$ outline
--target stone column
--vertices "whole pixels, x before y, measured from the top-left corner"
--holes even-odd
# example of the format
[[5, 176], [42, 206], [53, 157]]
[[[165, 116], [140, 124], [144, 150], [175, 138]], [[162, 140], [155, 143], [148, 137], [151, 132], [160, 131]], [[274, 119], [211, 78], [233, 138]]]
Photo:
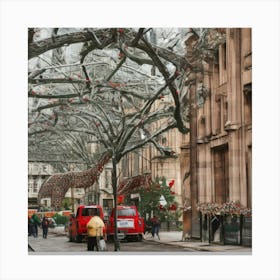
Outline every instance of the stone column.
[[227, 29], [227, 73], [228, 78], [227, 78], [228, 108], [228, 124], [226, 129], [236, 129], [240, 126], [241, 118], [241, 54], [240, 33], [240, 29], [236, 28]]
[[196, 86], [195, 81], [190, 87], [190, 104], [191, 108], [190, 109], [190, 168], [191, 176], [190, 178], [191, 196], [192, 222], [192, 232], [191, 230], [192, 237], [200, 237], [199, 214], [196, 208], [198, 200], [198, 196], [197, 175], [198, 172], [197, 167], [197, 125], [196, 90]]

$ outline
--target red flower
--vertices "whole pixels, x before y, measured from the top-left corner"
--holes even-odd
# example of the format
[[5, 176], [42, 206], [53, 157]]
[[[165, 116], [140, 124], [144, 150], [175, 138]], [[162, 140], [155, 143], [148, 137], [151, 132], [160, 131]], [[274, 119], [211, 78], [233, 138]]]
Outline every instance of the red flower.
[[175, 195], [175, 192], [173, 191], [170, 192], [172, 193], [170, 194]]

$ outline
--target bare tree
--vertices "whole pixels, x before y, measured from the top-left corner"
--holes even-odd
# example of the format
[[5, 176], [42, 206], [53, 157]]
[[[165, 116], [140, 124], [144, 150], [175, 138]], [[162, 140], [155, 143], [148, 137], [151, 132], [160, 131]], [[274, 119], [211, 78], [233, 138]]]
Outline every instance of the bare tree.
[[[188, 91], [182, 91], [190, 72], [199, 71], [196, 55], [199, 59], [203, 53], [202, 42], [191, 63], [175, 50], [179, 47], [184, 34], [170, 30], [172, 40], [171, 44], [165, 37], [163, 45], [159, 45], [153, 33], [166, 34], [163, 30], [120, 28], [100, 29], [88, 28], [80, 30], [68, 30], [63, 29], [45, 30], [33, 28], [29, 30], [29, 112], [29, 152], [42, 151], [55, 151], [65, 156], [68, 151], [81, 156], [88, 166], [93, 163], [84, 148], [88, 142], [95, 141], [99, 146], [101, 152], [112, 158], [112, 183], [115, 205], [117, 201], [117, 165], [123, 156], [149, 143], [153, 145], [163, 154], [167, 154], [167, 150], [156, 142], [156, 137], [171, 129], [176, 128], [183, 133], [188, 133], [187, 123], [186, 103], [188, 99]], [[164, 123], [159, 129], [154, 129], [152, 124], [160, 120]], [[115, 250], [119, 250], [119, 244], [117, 238], [117, 228], [115, 228]], [[198, 35], [191, 29], [192, 34], [202, 39], [206, 34]], [[83, 187], [88, 187], [94, 182], [90, 179]], [[39, 33], [37, 40], [34, 39], [34, 34]], [[45, 192], [43, 184], [40, 195]], [[164, 96], [167, 101], [159, 102]], [[55, 185], [56, 179], [52, 183], [46, 186]], [[115, 213], [115, 226], [117, 218]]]

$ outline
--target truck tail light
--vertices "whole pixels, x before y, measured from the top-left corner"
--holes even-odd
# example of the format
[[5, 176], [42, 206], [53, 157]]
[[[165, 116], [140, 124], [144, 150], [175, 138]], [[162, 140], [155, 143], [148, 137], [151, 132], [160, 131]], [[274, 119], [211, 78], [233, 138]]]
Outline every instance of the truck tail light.
[[142, 224], [142, 222], [139, 218], [138, 223], [140, 227]]

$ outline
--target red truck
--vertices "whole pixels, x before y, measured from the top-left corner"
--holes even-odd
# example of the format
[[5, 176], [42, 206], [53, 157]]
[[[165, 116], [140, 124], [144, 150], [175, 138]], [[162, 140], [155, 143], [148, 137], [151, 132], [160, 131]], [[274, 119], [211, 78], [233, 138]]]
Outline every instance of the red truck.
[[83, 238], [87, 236], [87, 228], [86, 226], [89, 221], [93, 216], [98, 215], [103, 221], [104, 219], [104, 215], [102, 207], [99, 205], [94, 205], [86, 206], [82, 205], [77, 208], [77, 210], [76, 215], [71, 215], [69, 221], [68, 229], [68, 233], [69, 241], [71, 242], [73, 241], [80, 242], [84, 239]]
[[[144, 218], [140, 217], [140, 215], [138, 211], [136, 206], [117, 206], [117, 222], [118, 238], [119, 240], [126, 239], [132, 239], [138, 241], [142, 241], [144, 230]], [[113, 208], [109, 220], [107, 227], [107, 236], [108, 240], [114, 240], [114, 216], [115, 208]]]

